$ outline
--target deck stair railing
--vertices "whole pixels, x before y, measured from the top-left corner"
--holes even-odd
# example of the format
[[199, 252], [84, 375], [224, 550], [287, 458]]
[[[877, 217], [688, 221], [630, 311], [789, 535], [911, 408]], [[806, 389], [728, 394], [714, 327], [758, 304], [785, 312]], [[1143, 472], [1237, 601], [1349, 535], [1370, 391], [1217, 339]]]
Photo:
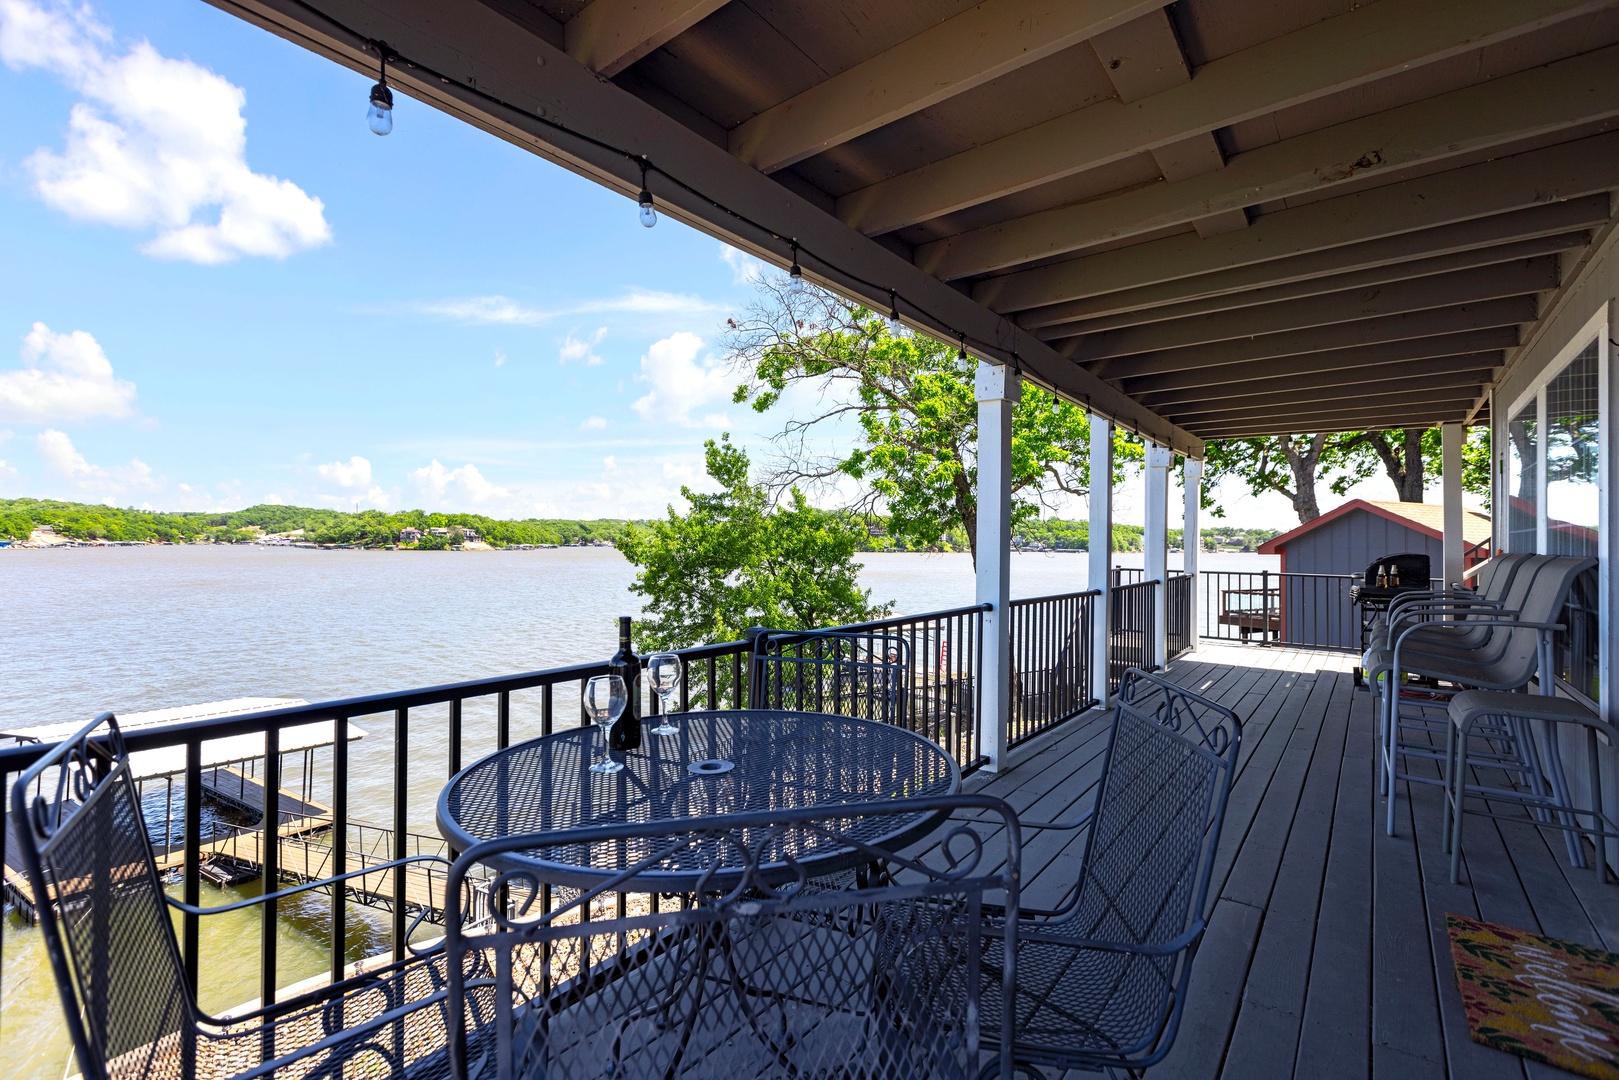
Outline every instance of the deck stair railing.
[[1126, 670], [1134, 668], [1150, 671], [1156, 669], [1156, 592], [1163, 585], [1157, 578], [1114, 587], [1110, 593], [1110, 608], [1108, 662], [1109, 695], [1116, 693]]
[[1013, 601], [1009, 606], [1011, 667], [1008, 745], [1015, 745], [1056, 726], [1098, 704], [1089, 661], [1095, 606], [1100, 590], [1081, 592]]

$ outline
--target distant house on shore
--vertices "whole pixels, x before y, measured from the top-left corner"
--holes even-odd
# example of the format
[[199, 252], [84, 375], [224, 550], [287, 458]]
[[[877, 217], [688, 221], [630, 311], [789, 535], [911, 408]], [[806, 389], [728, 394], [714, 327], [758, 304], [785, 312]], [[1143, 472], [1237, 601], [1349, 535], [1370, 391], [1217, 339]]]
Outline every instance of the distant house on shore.
[[444, 527], [432, 527], [427, 530], [429, 535], [440, 537], [448, 537], [450, 530]]
[[481, 539], [480, 534], [475, 530], [469, 527], [462, 527], [462, 533], [464, 541], [472, 542], [476, 542]]
[[401, 529], [398, 538], [400, 543], [414, 543], [419, 541], [422, 535], [421, 530], [413, 527], [406, 527]]

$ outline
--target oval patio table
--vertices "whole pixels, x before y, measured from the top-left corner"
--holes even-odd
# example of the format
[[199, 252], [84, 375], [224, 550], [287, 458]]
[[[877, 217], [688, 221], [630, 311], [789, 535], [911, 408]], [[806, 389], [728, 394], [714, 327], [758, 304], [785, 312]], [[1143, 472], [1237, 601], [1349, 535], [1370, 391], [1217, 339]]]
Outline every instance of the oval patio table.
[[[921, 736], [885, 723], [830, 714], [775, 710], [719, 710], [673, 714], [679, 734], [656, 735], [645, 729], [641, 748], [614, 757], [626, 766], [616, 773], [592, 773], [588, 766], [601, 757], [601, 736], [593, 726], [562, 731], [507, 748], [466, 767], [443, 789], [436, 814], [441, 833], [461, 852], [478, 842], [516, 835], [616, 824], [667, 821], [676, 832], [681, 820], [817, 805], [837, 805], [956, 793], [961, 783], [958, 765], [944, 750]], [[489, 860], [504, 869], [522, 869], [546, 883], [588, 889], [609, 881], [648, 853], [620, 840], [590, 844], [541, 844]], [[787, 861], [811, 876], [825, 876], [867, 863], [870, 856], [798, 833], [792, 849], [768, 853], [759, 870], [775, 867], [783, 877], [797, 875]], [[668, 865], [656, 875], [657, 891], [690, 892], [700, 879], [705, 889], [727, 889], [744, 873], [741, 861], [716, 868], [710, 848], [688, 875]], [[906, 847], [939, 826], [946, 814], [920, 812], [913, 817], [885, 817], [863, 841], [889, 852]]]

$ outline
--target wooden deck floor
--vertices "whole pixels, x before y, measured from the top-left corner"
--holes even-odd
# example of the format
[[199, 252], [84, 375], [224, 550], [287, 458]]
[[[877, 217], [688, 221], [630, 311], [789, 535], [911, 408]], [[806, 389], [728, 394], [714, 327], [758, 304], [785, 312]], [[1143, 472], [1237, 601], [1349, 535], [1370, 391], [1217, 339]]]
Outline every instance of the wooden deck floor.
[[[1412, 1080], [1536, 1080], [1573, 1075], [1470, 1042], [1453, 977], [1443, 917], [1449, 911], [1619, 951], [1619, 887], [1567, 867], [1560, 838], [1521, 824], [1469, 818], [1463, 883], [1452, 887], [1438, 836], [1442, 794], [1436, 786], [1400, 784], [1397, 837], [1385, 836], [1376, 782], [1372, 698], [1352, 688], [1350, 656], [1320, 652], [1206, 644], [1198, 653], [1170, 665], [1174, 679], [1235, 708], [1244, 721], [1244, 743], [1211, 886], [1209, 928], [1193, 972], [1185, 1019], [1171, 1055], [1147, 1074], [1155, 1080], [1270, 1080], [1274, 1078]], [[1105, 720], [1090, 720], [1055, 734], [1012, 769], [969, 785], [1006, 798], [1024, 816], [1052, 821], [1082, 810], [1092, 798], [1108, 728]], [[1026, 845], [1024, 871], [1030, 904], [1054, 900], [1075, 873], [1079, 847], [1034, 839]]]

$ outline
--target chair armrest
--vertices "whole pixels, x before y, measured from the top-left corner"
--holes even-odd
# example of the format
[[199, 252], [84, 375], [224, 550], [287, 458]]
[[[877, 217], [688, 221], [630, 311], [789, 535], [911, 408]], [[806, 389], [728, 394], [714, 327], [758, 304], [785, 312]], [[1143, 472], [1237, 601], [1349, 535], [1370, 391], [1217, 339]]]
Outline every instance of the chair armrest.
[[[302, 1047], [236, 1075], [233, 1080], [254, 1080], [262, 1076], [273, 1076], [280, 1070], [298, 1062], [311, 1060], [327, 1049], [359, 1041], [359, 1037], [384, 1028], [427, 1006], [443, 1004], [447, 997], [447, 990], [440, 989], [421, 999], [393, 1009], [359, 1023], [346, 1026], [311, 1045]], [[239, 1018], [232, 1017], [232, 1023]]]
[[[1498, 619], [1490, 618], [1487, 625], [1494, 627], [1535, 629], [1542, 636], [1565, 629], [1564, 624], [1535, 622], [1517, 619]], [[1395, 642], [1392, 649], [1390, 665], [1390, 676], [1393, 684], [1398, 684], [1402, 668], [1401, 659], [1401, 652], [1408, 638], [1424, 627], [1420, 624], [1405, 630]], [[1444, 659], [1455, 659], [1453, 656]], [[1517, 614], [1514, 612], [1501, 614]]]
[[[1032, 821], [1018, 817], [1019, 829], [1030, 830], [1073, 830], [1087, 825], [1094, 815], [1094, 806], [1088, 808], [1077, 818], [1070, 821], [1062, 822]], [[952, 816], [952, 820], [989, 824], [1003, 824], [1001, 818], [971, 817], [962, 818]]]
[[1388, 616], [1388, 625], [1392, 628], [1396, 623], [1421, 614], [1431, 614], [1440, 609], [1471, 612], [1477, 611], [1504, 610], [1502, 601], [1468, 596], [1436, 596], [1405, 604], [1397, 608], [1391, 606]]
[[219, 906], [205, 907], [189, 905], [165, 894], [165, 899], [170, 906], [186, 914], [208, 915], [242, 909], [350, 879], [380, 872], [415, 862], [438, 862], [449, 868], [450, 862], [441, 856], [421, 855], [387, 862], [282, 890]]
[[[1020, 924], [1016, 932], [1018, 943], [1039, 942], [1064, 945], [1072, 948], [1113, 952], [1144, 956], [1166, 956], [1180, 952], [1197, 942], [1206, 930], [1206, 921], [1199, 916], [1188, 928], [1175, 938], [1163, 942], [1142, 944], [1087, 938], [1079, 938], [1032, 929], [1026, 929]], [[985, 927], [985, 936], [1001, 936], [998, 930]]]

